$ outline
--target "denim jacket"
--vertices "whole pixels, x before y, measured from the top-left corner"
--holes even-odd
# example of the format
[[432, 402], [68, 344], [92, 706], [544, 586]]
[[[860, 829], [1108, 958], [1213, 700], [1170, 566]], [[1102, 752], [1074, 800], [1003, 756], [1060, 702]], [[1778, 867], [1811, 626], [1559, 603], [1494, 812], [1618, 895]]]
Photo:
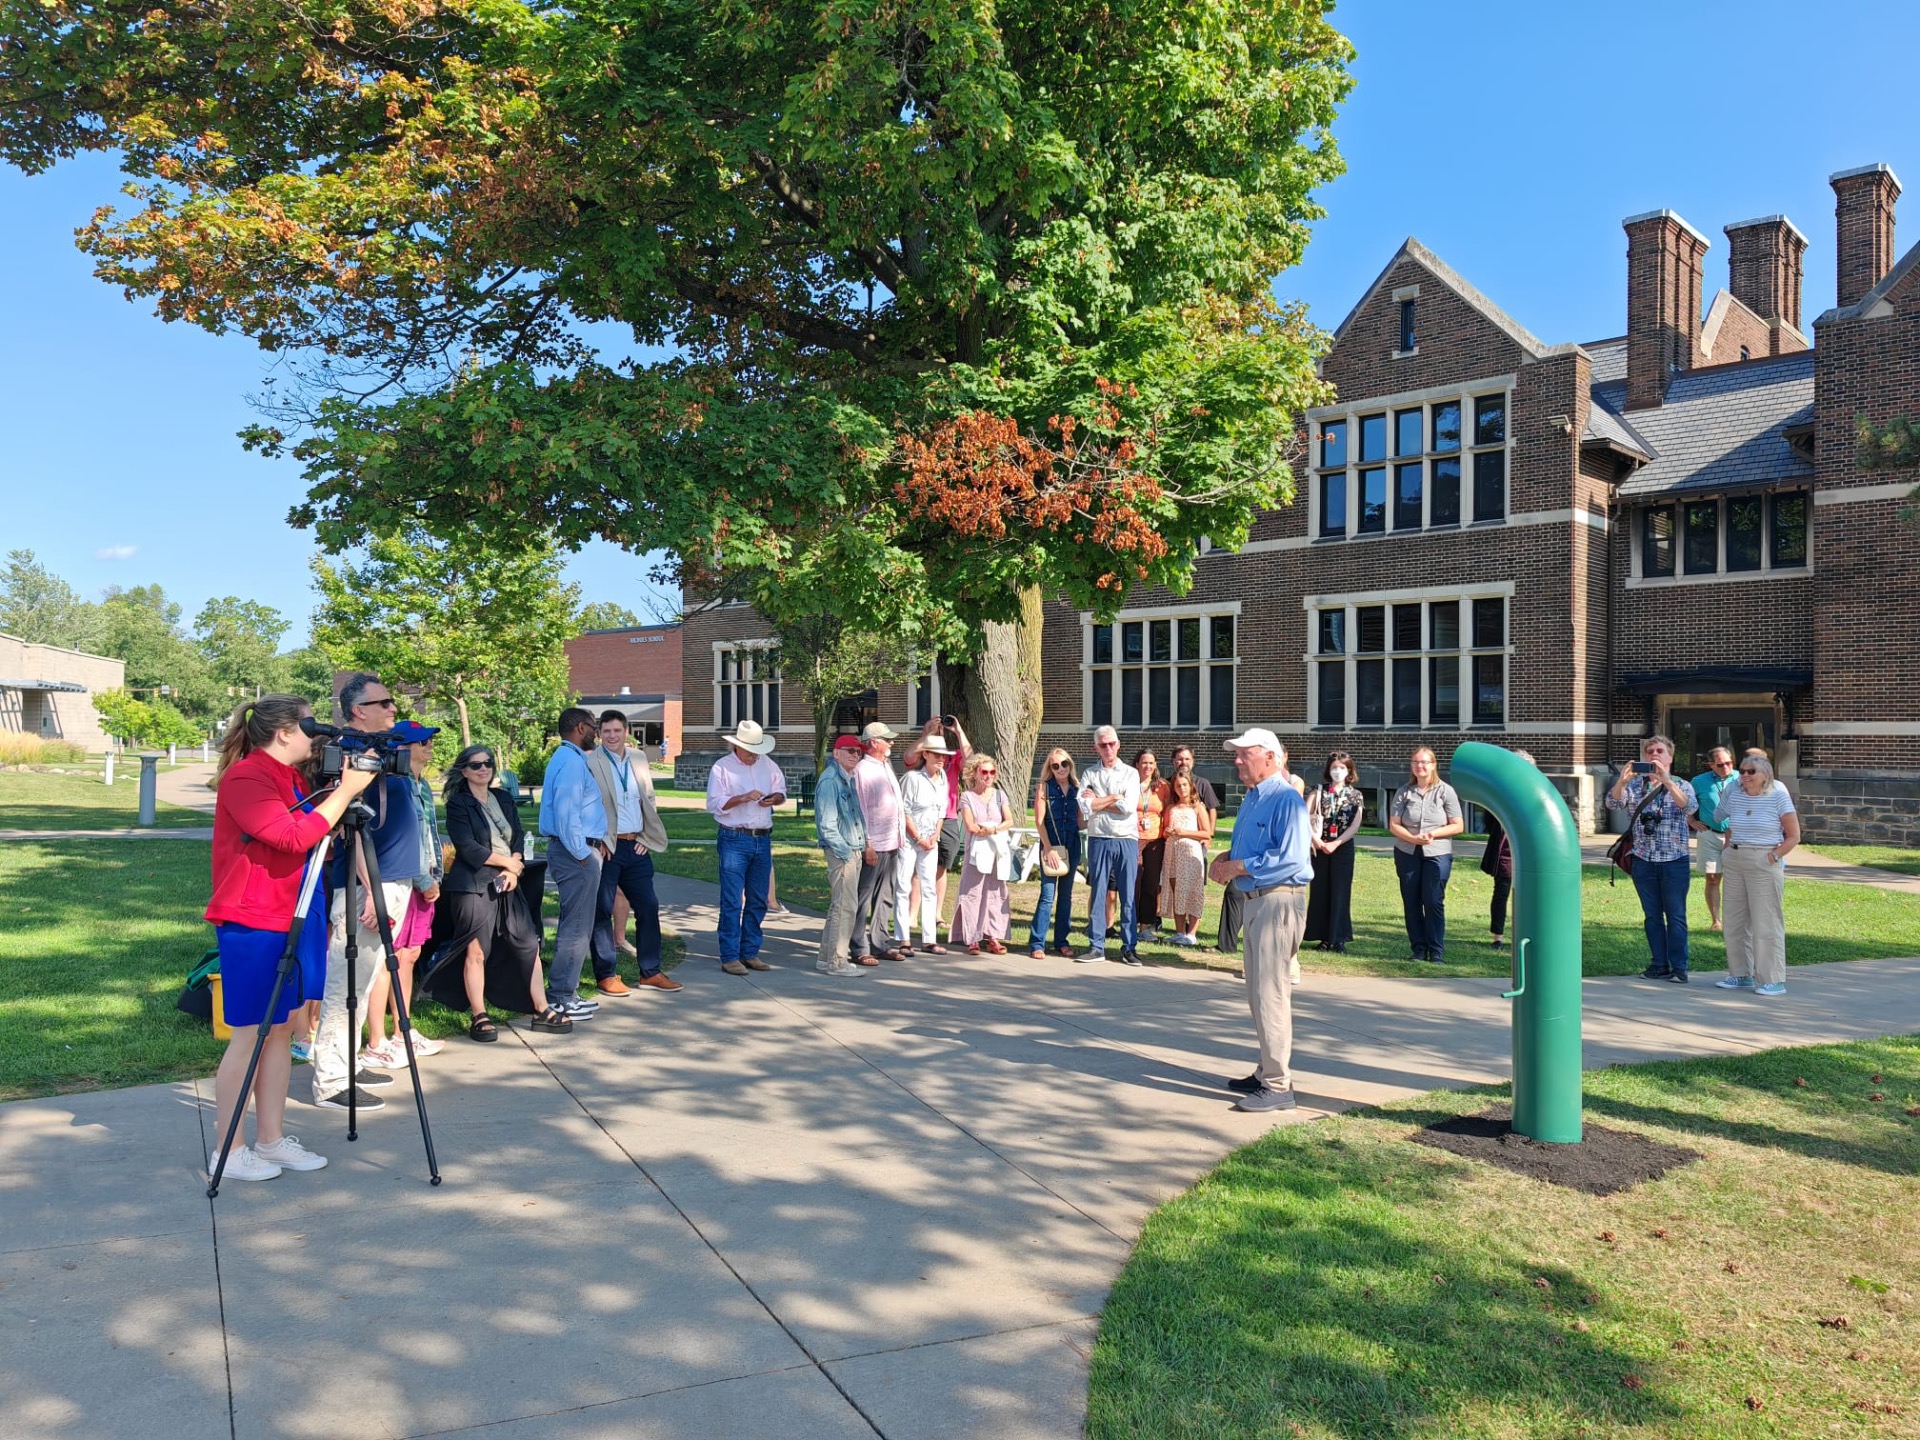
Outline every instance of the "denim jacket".
[[865, 850], [867, 842], [866, 826], [855, 779], [844, 770], [838, 761], [830, 758], [816, 785], [814, 799], [817, 837], [822, 848], [835, 859], [844, 860]]

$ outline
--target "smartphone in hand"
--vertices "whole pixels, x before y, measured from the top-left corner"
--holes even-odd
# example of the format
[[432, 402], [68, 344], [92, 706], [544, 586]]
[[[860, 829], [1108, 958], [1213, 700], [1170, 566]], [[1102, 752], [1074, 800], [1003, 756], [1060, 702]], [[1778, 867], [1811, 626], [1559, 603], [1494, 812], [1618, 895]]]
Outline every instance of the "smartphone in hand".
[[1656, 773], [1657, 768], [1653, 763], [1645, 761], [1632, 762], [1630, 767], [1631, 773], [1638, 775], [1651, 775]]

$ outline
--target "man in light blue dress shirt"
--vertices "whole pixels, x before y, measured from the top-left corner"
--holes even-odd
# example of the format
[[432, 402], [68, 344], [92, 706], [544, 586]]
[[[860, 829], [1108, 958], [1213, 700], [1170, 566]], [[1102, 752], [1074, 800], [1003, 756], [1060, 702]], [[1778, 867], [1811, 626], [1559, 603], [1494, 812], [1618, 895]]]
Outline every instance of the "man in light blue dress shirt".
[[1290, 1068], [1292, 1044], [1291, 995], [1288, 973], [1304, 934], [1307, 894], [1312, 872], [1310, 834], [1305, 803], [1283, 775], [1285, 749], [1270, 730], [1255, 728], [1226, 743], [1246, 792], [1235, 819], [1230, 849], [1211, 863], [1210, 878], [1243, 894], [1244, 974], [1261, 1056], [1252, 1074], [1227, 1084], [1241, 1095], [1236, 1108], [1252, 1112], [1292, 1110], [1296, 1105]]
[[562, 742], [549, 760], [542, 784], [540, 829], [548, 839], [548, 870], [559, 892], [560, 910], [553, 961], [546, 977], [549, 1005], [576, 1020], [590, 1018], [598, 1009], [597, 1003], [579, 998], [579, 983], [591, 940], [603, 863], [608, 856], [604, 838], [609, 824], [598, 785], [587, 768], [586, 751], [595, 745], [596, 725], [591, 711], [572, 706], [561, 713], [557, 726]]

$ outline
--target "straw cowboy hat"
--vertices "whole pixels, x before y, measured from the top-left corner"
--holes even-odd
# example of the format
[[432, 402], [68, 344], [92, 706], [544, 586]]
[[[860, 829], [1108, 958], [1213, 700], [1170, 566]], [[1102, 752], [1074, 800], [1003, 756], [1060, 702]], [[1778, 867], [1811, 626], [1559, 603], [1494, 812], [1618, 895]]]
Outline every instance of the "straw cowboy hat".
[[775, 738], [766, 735], [761, 724], [750, 720], [742, 720], [737, 727], [735, 733], [724, 737], [726, 743], [757, 755], [769, 755], [776, 747]]

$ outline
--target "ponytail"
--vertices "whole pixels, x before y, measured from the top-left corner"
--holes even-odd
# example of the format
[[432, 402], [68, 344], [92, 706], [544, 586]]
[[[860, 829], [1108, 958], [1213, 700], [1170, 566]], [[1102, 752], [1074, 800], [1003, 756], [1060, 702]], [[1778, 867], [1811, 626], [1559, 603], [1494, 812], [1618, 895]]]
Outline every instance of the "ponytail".
[[230, 719], [223, 737], [214, 782], [216, 787], [229, 766], [253, 751], [269, 744], [280, 731], [297, 725], [311, 710], [310, 704], [302, 698], [280, 694], [268, 694], [244, 703], [237, 708]]

